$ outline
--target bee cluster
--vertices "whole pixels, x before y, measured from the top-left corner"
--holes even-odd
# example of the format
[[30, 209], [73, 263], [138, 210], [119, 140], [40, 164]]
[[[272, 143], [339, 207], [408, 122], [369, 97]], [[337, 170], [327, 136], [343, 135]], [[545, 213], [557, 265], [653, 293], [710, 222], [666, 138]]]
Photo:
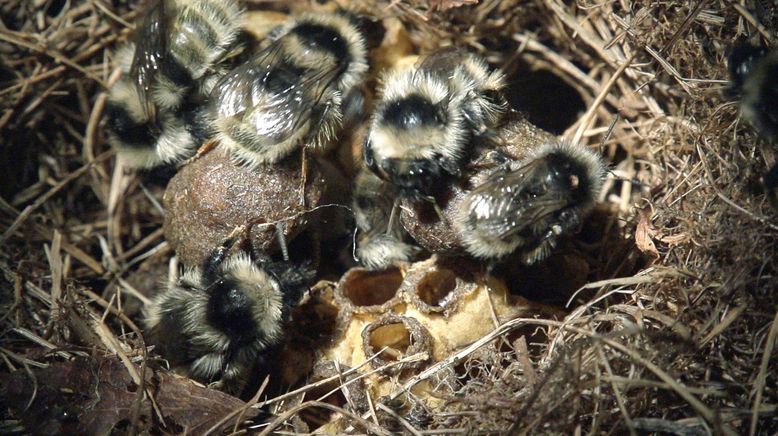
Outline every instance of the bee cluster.
[[[357, 225], [355, 256], [367, 270], [385, 270], [431, 255], [471, 258], [491, 266], [504, 262], [536, 263], [546, 259], [563, 238], [576, 232], [598, 198], [605, 172], [601, 158], [586, 147], [556, 140], [510, 109], [503, 94], [507, 79], [478, 55], [456, 48], [444, 48], [422, 57], [412, 66], [383, 73], [371, 117], [366, 117], [369, 48], [365, 20], [346, 12], [299, 15], [285, 21], [260, 41], [254, 41], [241, 29], [242, 10], [235, 0], [157, 0], [141, 19], [133, 42], [117, 56], [123, 76], [110, 90], [105, 115], [108, 138], [125, 167], [143, 172], [160, 167], [181, 168], [167, 186], [165, 235], [188, 270], [173, 284], [163, 289], [146, 309], [145, 326], [157, 352], [193, 377], [230, 392], [239, 393], [252, 367], [281, 342], [284, 323], [316, 276], [321, 240], [340, 236], [335, 220], [310, 213], [332, 203], [350, 204]], [[322, 158], [336, 141], [361, 130], [363, 162], [355, 176], [350, 200], [342, 169]]]

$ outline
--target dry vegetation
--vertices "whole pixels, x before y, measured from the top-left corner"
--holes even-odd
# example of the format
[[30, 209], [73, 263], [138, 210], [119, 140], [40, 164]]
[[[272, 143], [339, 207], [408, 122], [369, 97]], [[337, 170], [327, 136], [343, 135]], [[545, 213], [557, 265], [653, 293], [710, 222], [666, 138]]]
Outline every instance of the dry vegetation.
[[[441, 381], [442, 410], [396, 409], [397, 401], [413, 402], [401, 391], [365, 415], [309, 397], [304, 402], [274, 410], [285, 399], [259, 393], [245, 403], [166, 373], [149, 357], [137, 325], [138, 308], [157, 280], [175, 266], [161, 230], [160, 190], [114, 173], [113, 156], [99, 127], [104, 85], [111, 80], [110, 50], [127, 37], [136, 13], [126, 0], [0, 0], [0, 172], [0, 382], [3, 406], [0, 433], [80, 430], [87, 433], [162, 432], [240, 430], [244, 420], [254, 417], [254, 430], [279, 431], [308, 408], [340, 411], [356, 432], [431, 434], [526, 432], [567, 433], [772, 434], [778, 430], [778, 349], [777, 246], [778, 222], [759, 188], [759, 178], [775, 157], [739, 117], [738, 105], [720, 98], [726, 83], [726, 50], [740, 33], [768, 38], [778, 22], [772, 13], [757, 13], [751, 2], [707, 1], [664, 1], [453, 0], [353, 1], [350, 6], [384, 17], [400, 17], [415, 44], [422, 52], [448, 41], [478, 49], [513, 77], [511, 100], [541, 126], [600, 148], [612, 170], [607, 184], [598, 237], [578, 236], [577, 247], [591, 256], [588, 283], [573, 297], [564, 320], [513, 320], [428, 374]], [[245, 1], [249, 8], [286, 8], [285, 2]], [[510, 333], [527, 325], [545, 332], [527, 337]], [[199, 420], [181, 410], [205, 411]]]

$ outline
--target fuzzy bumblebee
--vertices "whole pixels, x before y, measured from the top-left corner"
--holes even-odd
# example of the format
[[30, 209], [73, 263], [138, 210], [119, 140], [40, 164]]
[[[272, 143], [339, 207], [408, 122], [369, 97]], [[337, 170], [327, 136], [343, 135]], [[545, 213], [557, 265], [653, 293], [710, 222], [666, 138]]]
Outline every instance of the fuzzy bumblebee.
[[109, 141], [128, 168], [135, 169], [146, 169], [179, 162], [192, 155], [208, 134], [207, 123], [200, 109], [212, 80], [214, 70], [227, 54], [236, 40], [240, 23], [241, 11], [234, 0], [156, 0], [138, 23], [133, 42], [116, 55], [124, 76], [109, 90], [105, 113], [105, 123]]
[[363, 154], [366, 166], [380, 177], [396, 186], [400, 197], [416, 200], [431, 199], [441, 188], [447, 177], [460, 175], [463, 163], [468, 154], [469, 141], [474, 133], [484, 131], [496, 124], [507, 108], [500, 94], [504, 85], [503, 74], [497, 71], [490, 71], [485, 61], [475, 55], [455, 49], [445, 49], [429, 55], [412, 68], [391, 72], [385, 77], [380, 100], [372, 119], [369, 132], [365, 140]]
[[231, 393], [238, 394], [247, 380], [247, 375], [264, 354], [278, 344], [283, 337], [284, 323], [292, 307], [297, 303], [315, 274], [307, 265], [297, 266], [284, 262], [255, 262], [245, 252], [227, 256], [231, 241], [215, 251], [202, 267], [188, 270], [172, 285], [163, 289], [152, 301], [145, 313], [145, 325], [150, 342], [156, 346], [155, 350], [175, 367], [184, 367], [190, 377]]
[[344, 107], [348, 106], [351, 99], [361, 99], [358, 89], [368, 68], [365, 41], [356, 24], [348, 16], [341, 14], [304, 14], [282, 26], [270, 35], [271, 42], [248, 60], [225, 75], [215, 86], [209, 113], [221, 144], [237, 159], [250, 166], [277, 162], [305, 144], [317, 148], [334, 138], [341, 127]]
[[521, 161], [506, 161], [481, 184], [466, 195], [454, 214], [453, 226], [468, 253], [479, 258], [500, 258], [519, 250], [524, 264], [532, 264], [546, 258], [557, 245], [560, 238], [576, 231], [595, 204], [604, 180], [605, 168], [599, 156], [584, 147], [565, 142], [552, 141], [544, 144]]

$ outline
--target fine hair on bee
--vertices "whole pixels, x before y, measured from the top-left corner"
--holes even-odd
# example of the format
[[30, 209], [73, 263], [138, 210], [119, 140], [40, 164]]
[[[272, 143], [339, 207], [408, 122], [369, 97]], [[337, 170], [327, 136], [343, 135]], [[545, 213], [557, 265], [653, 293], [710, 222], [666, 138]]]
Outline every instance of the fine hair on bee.
[[109, 91], [105, 111], [105, 123], [109, 141], [129, 169], [146, 169], [179, 162], [191, 155], [204, 139], [197, 107], [203, 103], [207, 89], [213, 81], [211, 77], [236, 40], [242, 11], [234, 0], [155, 0], [139, 21], [132, 43], [117, 53], [117, 62], [123, 75]]
[[464, 98], [462, 94], [452, 93], [448, 81], [439, 75], [414, 68], [391, 72], [384, 77], [380, 100], [374, 112], [364, 144], [363, 155], [366, 166], [378, 176], [394, 185], [400, 198], [415, 200], [427, 200], [433, 197], [448, 176], [458, 176], [461, 172], [461, 163], [465, 156], [469, 136], [463, 110]]
[[387, 182], [382, 180], [366, 169], [362, 169], [355, 178], [352, 205], [359, 234], [356, 240], [356, 247], [355, 256], [359, 263], [369, 270], [380, 270], [388, 268], [398, 262], [409, 262], [420, 252], [420, 248], [407, 242], [408, 237], [400, 222], [399, 218], [392, 216], [396, 210], [396, 195], [394, 187]]
[[595, 205], [603, 184], [605, 168], [599, 156], [588, 148], [563, 141], [552, 141], [542, 145], [522, 161], [509, 161], [496, 169], [486, 180], [466, 195], [454, 214], [453, 226], [467, 252], [474, 257], [497, 260], [518, 251], [523, 264], [533, 264], [546, 258], [558, 244], [559, 239], [578, 230], [583, 220]]
[[461, 94], [465, 96], [462, 108], [465, 120], [471, 129], [476, 133], [481, 134], [498, 125], [508, 108], [508, 104], [503, 94], [506, 83], [505, 74], [498, 69], [492, 69], [483, 57], [459, 47], [448, 46], [437, 50], [428, 55], [420, 62], [418, 69], [441, 75], [450, 83], [451, 92]]
[[232, 394], [239, 394], [247, 380], [249, 373], [283, 338], [284, 323], [292, 308], [299, 300], [315, 274], [309, 264], [296, 265], [286, 262], [254, 261], [245, 251], [230, 255], [230, 248], [234, 242], [233, 238], [214, 251], [200, 268], [187, 269], [174, 284], [164, 287], [145, 310], [145, 327], [150, 342], [155, 345], [155, 351], [175, 367], [185, 367], [189, 376]]
[[[728, 68], [731, 80], [731, 84], [728, 90], [728, 96], [739, 98], [743, 115], [754, 127], [758, 133], [772, 146], [778, 145], [778, 50], [741, 42], [733, 48], [728, 58]], [[770, 170], [763, 176], [762, 181], [770, 201], [774, 207], [778, 207], [778, 164], [774, 164]]]
[[304, 144], [315, 149], [320, 148], [336, 136], [342, 126], [344, 107], [350, 107], [350, 99], [362, 97], [355, 90], [361, 85], [368, 68], [365, 39], [353, 21], [345, 14], [334, 13], [330, 14], [303, 14], [271, 32], [269, 44], [251, 56], [248, 60], [226, 74], [214, 87], [209, 114], [221, 145], [239, 161], [250, 166], [277, 162]]

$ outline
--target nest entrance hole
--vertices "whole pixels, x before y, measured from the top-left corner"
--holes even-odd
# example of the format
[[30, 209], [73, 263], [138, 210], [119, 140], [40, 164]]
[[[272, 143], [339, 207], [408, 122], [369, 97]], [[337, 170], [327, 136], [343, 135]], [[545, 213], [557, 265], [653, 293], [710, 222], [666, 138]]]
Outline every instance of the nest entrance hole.
[[577, 120], [579, 116], [586, 108], [585, 102], [578, 91], [555, 74], [550, 71], [542, 69], [533, 71], [527, 64], [519, 63], [517, 69], [509, 75], [506, 97], [511, 107], [527, 114], [529, 121], [539, 127], [556, 135], [561, 134]]
[[369, 345], [374, 354], [384, 349], [381, 355], [385, 360], [392, 361], [396, 361], [406, 354], [411, 344], [411, 333], [403, 322], [397, 322], [384, 325], [376, 328], [370, 333], [369, 340]]
[[343, 283], [341, 291], [343, 296], [349, 300], [355, 306], [368, 306], [381, 305], [394, 298], [403, 281], [403, 277], [399, 269], [396, 268], [383, 271], [353, 271], [350, 278]]
[[444, 307], [450, 300], [451, 296], [457, 285], [456, 275], [453, 271], [446, 269], [439, 269], [428, 272], [420, 281], [417, 286], [417, 292], [419, 299], [428, 305], [434, 307]]

